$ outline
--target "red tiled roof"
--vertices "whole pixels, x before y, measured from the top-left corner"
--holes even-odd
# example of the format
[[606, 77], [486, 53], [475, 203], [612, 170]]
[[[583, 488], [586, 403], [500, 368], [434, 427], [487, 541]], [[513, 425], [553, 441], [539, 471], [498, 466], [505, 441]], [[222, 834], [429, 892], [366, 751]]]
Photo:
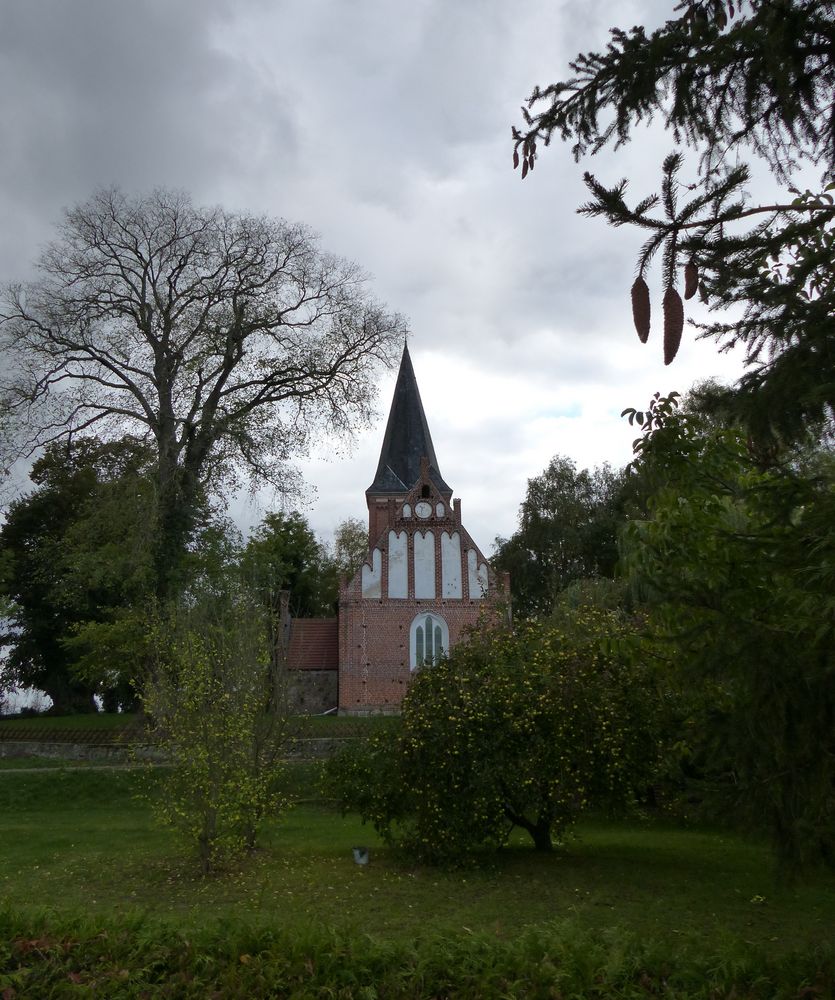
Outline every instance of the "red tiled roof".
[[294, 619], [291, 623], [287, 667], [292, 670], [338, 670], [339, 647], [338, 642], [338, 620], [334, 618], [308, 619]]

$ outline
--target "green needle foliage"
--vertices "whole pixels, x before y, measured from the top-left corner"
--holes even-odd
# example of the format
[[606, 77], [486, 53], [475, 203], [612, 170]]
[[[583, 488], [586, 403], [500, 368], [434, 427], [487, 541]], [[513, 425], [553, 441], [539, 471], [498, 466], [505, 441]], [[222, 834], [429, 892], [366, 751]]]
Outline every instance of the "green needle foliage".
[[[815, 0], [681, 0], [672, 19], [651, 34], [641, 25], [628, 31], [613, 29], [606, 51], [580, 54], [571, 64], [573, 77], [533, 91], [524, 112], [525, 127], [513, 130], [514, 160], [526, 176], [537, 160], [537, 145], [548, 145], [555, 136], [572, 143], [575, 159], [631, 140], [639, 128], [658, 118], [671, 133], [676, 149], [664, 160], [658, 192], [628, 202], [626, 178], [611, 186], [585, 173], [592, 199], [579, 209], [583, 215], [603, 217], [611, 226], [634, 225], [646, 236], [637, 260], [638, 280], [632, 294], [636, 326], [643, 341], [648, 336], [650, 314], [644, 275], [660, 250], [663, 264], [665, 361], [672, 362], [681, 336], [682, 312], [676, 285], [683, 276], [686, 299], [697, 293], [725, 318], [697, 326], [724, 348], [743, 345], [747, 369], [732, 397], [737, 413], [759, 437], [798, 438], [805, 427], [830, 421], [835, 400], [835, 283], [833, 279], [835, 143], [831, 101], [835, 86], [835, 19], [831, 2]], [[774, 180], [774, 190], [761, 199], [752, 199], [746, 153], [762, 163]], [[792, 184], [799, 168], [811, 165], [822, 171], [818, 190], [799, 191]], [[699, 153], [698, 167], [689, 171], [688, 148]]]
[[740, 430], [711, 426], [692, 413], [678, 411], [675, 398], [659, 399], [644, 413], [635, 414], [645, 425], [635, 466], [646, 482], [654, 484], [646, 518], [629, 523], [624, 538], [625, 562], [634, 582], [655, 606], [655, 616], [690, 689], [712, 690], [712, 708], [702, 740], [715, 746], [713, 770], [724, 777], [726, 793], [755, 829], [770, 831], [781, 867], [788, 872], [820, 862], [835, 864], [835, 550], [832, 527], [835, 522], [835, 467], [831, 453], [816, 451], [765, 465]]

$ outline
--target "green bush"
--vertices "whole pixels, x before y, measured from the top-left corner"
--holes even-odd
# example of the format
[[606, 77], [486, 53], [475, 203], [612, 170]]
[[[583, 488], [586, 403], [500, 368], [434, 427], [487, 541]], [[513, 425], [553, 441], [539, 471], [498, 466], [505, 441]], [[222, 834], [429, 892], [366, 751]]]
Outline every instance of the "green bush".
[[626, 803], [650, 778], [659, 752], [652, 669], [642, 661], [640, 644], [625, 621], [615, 613], [584, 608], [562, 627], [530, 622], [483, 632], [457, 647], [448, 659], [418, 674], [404, 703], [401, 732], [384, 733], [334, 758], [325, 768], [329, 787], [346, 811], [357, 811], [388, 841], [429, 862], [456, 862], [485, 845], [502, 845], [513, 826], [526, 830], [539, 850], [549, 850], [587, 808]]
[[154, 672], [143, 693], [143, 704], [151, 720], [151, 735], [172, 765], [165, 778], [163, 793], [150, 796], [158, 817], [178, 830], [197, 851], [204, 874], [255, 846], [258, 827], [265, 814], [278, 812], [285, 800], [279, 791], [286, 729], [282, 679], [269, 652], [261, 608], [249, 594], [235, 592], [215, 595], [203, 594], [201, 599], [169, 616], [157, 627], [158, 658]]

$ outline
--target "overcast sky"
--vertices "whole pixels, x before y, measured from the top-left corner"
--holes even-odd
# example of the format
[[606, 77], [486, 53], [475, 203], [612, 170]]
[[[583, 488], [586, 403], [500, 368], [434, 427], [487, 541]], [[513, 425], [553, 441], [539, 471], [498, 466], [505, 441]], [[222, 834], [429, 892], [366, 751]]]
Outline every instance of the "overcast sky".
[[[526, 485], [559, 452], [583, 466], [628, 462], [634, 433], [618, 415], [626, 405], [644, 405], [654, 391], [684, 390], [703, 377], [734, 378], [740, 363], [687, 333], [675, 365], [664, 369], [658, 327], [643, 347], [632, 328], [629, 293], [640, 235], [579, 218], [574, 210], [585, 198], [581, 170], [563, 145], [547, 149], [524, 184], [511, 168], [510, 128], [532, 87], [566, 76], [568, 60], [579, 51], [603, 47], [609, 26], [658, 25], [672, 14], [673, 0], [559, 2], [492, 0], [81, 0], [0, 0], [0, 279], [23, 279], [64, 209], [89, 197], [97, 186], [117, 184], [133, 195], [160, 185], [188, 190], [196, 202], [306, 222], [319, 232], [324, 248], [355, 260], [372, 275], [372, 294], [409, 318], [410, 349], [442, 474], [462, 500], [465, 525], [488, 555], [495, 536], [511, 534]], [[302, 510], [323, 537], [346, 516], [365, 516], [364, 491], [374, 476], [394, 379], [393, 372], [380, 379], [379, 421], [346, 458], [315, 457], [300, 463], [311, 493]], [[670, 137], [656, 133], [588, 164], [606, 183], [629, 175], [635, 196], [653, 191]], [[272, 507], [271, 496], [237, 500], [232, 511], [245, 530]], [[650, 284], [656, 315], [660, 315], [660, 273]]]

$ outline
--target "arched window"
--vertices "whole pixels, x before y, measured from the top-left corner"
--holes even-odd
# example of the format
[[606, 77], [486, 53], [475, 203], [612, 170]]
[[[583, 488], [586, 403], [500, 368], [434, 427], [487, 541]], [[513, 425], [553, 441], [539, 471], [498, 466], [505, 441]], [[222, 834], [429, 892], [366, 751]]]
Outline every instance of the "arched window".
[[410, 666], [412, 670], [437, 662], [448, 650], [449, 638], [448, 625], [438, 614], [423, 612], [413, 620], [410, 630]]

